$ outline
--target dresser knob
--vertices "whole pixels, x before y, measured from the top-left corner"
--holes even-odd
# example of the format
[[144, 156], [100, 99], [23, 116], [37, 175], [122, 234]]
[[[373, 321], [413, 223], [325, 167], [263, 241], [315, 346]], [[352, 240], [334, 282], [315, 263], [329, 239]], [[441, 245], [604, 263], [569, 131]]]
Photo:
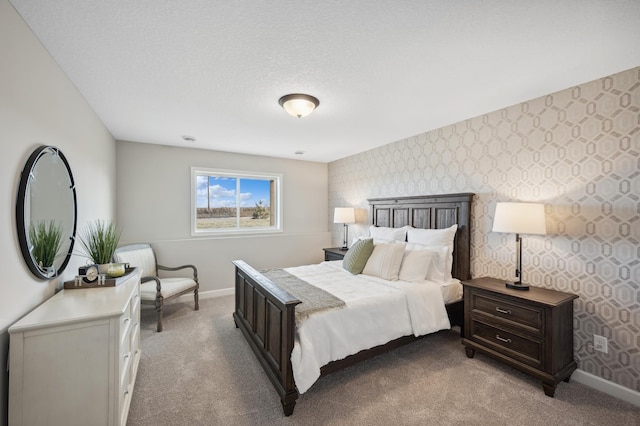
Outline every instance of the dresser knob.
[[505, 310], [498, 307], [495, 308], [497, 312], [504, 314], [511, 314], [511, 311], [509, 310]]

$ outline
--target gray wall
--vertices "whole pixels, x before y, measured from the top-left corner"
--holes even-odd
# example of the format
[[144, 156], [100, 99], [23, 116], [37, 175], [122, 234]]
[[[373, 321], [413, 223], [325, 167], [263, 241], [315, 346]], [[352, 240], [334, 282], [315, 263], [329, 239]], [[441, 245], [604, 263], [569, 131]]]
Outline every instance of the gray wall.
[[[188, 148], [173, 147], [117, 141], [117, 162], [118, 224], [123, 227], [123, 243], [148, 242], [153, 244], [161, 263], [171, 265], [190, 263], [197, 265], [202, 293], [231, 289], [234, 284], [234, 270], [230, 260], [241, 259], [258, 268], [289, 266], [320, 262], [323, 258], [322, 248], [329, 245], [327, 194], [328, 188], [327, 164]], [[255, 236], [211, 237], [192, 237], [190, 233], [191, 196], [191, 166], [260, 172], [279, 173], [283, 174], [283, 233]]]
[[[640, 67], [412, 137], [329, 164], [329, 206], [358, 206], [358, 224], [351, 227], [352, 237], [364, 233], [369, 222], [366, 198], [378, 197], [463, 192], [476, 192], [472, 216], [472, 275], [512, 279], [515, 262], [514, 235], [491, 233], [496, 201], [542, 201], [546, 207], [548, 236], [523, 236], [523, 259], [524, 281], [534, 285], [575, 293], [574, 346], [580, 369], [639, 392], [640, 353], [637, 346], [640, 338], [640, 197]], [[609, 353], [593, 352], [593, 333], [609, 338]], [[333, 230], [333, 243], [341, 241], [340, 230]]]
[[[74, 256], [63, 276], [53, 281], [41, 281], [32, 276], [22, 258], [15, 229], [15, 213], [16, 194], [22, 168], [33, 149], [42, 144], [58, 146], [67, 158], [75, 178], [78, 201], [78, 227], [94, 219], [112, 219], [115, 212], [115, 141], [73, 85], [22, 20], [7, 0], [0, 0], [0, 111], [0, 121], [2, 154], [0, 158], [0, 205], [0, 227], [3, 237], [0, 241], [0, 268], [3, 272], [0, 282], [0, 378], [0, 425], [7, 422], [7, 376], [5, 367], [8, 347], [7, 329], [13, 323], [54, 294], [61, 282], [74, 276], [78, 266], [85, 262], [81, 256]], [[89, 194], [99, 194], [93, 198]]]

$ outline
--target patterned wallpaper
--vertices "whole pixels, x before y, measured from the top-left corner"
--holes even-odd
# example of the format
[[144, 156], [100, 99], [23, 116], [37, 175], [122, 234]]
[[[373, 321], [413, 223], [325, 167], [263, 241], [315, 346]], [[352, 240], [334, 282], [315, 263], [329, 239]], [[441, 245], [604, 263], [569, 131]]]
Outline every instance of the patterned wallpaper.
[[[579, 294], [574, 306], [574, 347], [579, 369], [640, 392], [640, 67], [412, 137], [330, 163], [329, 168], [329, 207], [352, 206], [357, 208], [357, 224], [349, 226], [350, 238], [364, 234], [369, 223], [367, 198], [463, 192], [476, 193], [472, 214], [472, 273], [474, 277], [485, 276], [513, 279], [515, 264], [515, 235], [490, 232], [497, 201], [544, 202], [546, 211], [548, 235], [523, 235], [523, 281], [533, 285]], [[593, 333], [609, 338], [608, 354], [593, 351]], [[342, 228], [332, 224], [334, 245], [342, 244]]]

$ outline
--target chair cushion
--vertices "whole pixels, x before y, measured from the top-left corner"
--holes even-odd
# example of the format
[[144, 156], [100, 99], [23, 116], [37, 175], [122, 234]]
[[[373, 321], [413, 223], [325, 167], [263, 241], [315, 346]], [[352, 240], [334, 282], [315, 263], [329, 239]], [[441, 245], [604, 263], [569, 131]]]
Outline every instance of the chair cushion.
[[137, 248], [120, 251], [116, 250], [114, 254], [114, 259], [120, 263], [128, 263], [133, 267], [138, 267], [141, 271], [142, 277], [155, 276], [157, 275], [156, 266], [156, 261], [152, 247], [148, 245], [141, 245]]
[[[190, 278], [161, 278], [161, 289], [162, 296], [166, 299], [191, 288], [195, 288], [196, 284], [194, 280]], [[156, 280], [151, 280], [141, 284], [141, 300], [155, 300], [156, 296]]]

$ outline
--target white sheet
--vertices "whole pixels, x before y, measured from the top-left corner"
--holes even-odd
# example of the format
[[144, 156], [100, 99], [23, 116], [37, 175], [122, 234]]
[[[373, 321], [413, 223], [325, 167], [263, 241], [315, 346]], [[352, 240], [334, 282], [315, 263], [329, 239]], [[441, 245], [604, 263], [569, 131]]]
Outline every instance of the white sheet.
[[428, 281], [413, 283], [401, 281], [388, 281], [369, 276], [351, 274], [343, 269], [341, 260], [285, 269], [290, 273], [305, 281], [333, 294], [347, 303], [344, 308], [325, 311], [309, 316], [297, 329], [295, 344], [291, 356], [294, 378], [299, 392], [304, 393], [320, 377], [320, 368], [329, 362], [341, 359], [365, 349], [369, 349], [406, 335], [418, 336], [450, 328], [449, 322], [444, 304], [441, 284]]
[[463, 297], [463, 287], [460, 281], [454, 278], [448, 285], [441, 287], [444, 303], [446, 304], [461, 300]]

